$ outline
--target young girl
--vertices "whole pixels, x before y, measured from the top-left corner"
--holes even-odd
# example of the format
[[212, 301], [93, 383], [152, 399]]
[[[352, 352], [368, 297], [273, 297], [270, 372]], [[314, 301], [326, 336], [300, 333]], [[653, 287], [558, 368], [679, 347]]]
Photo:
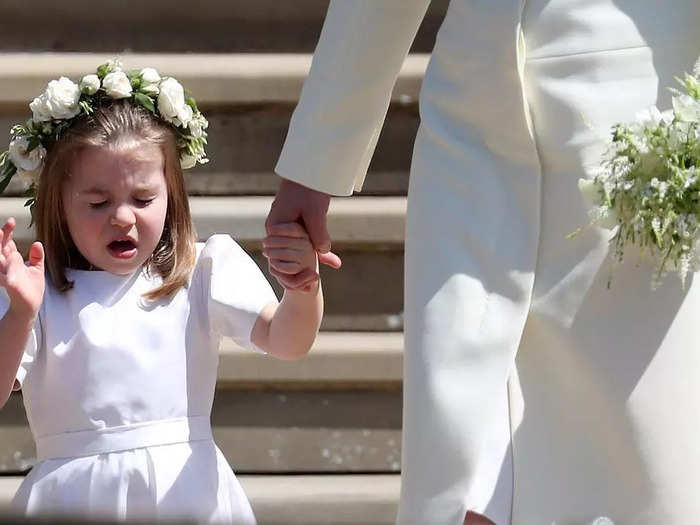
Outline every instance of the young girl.
[[[240, 345], [287, 360], [305, 356], [315, 338], [321, 319], [323, 302], [319, 280], [303, 290], [286, 290], [280, 303], [258, 267], [228, 235], [214, 235], [204, 243], [197, 243], [190, 215], [181, 165], [204, 160], [203, 149], [193, 148], [207, 124], [191, 100], [184, 104], [174, 79], [155, 79], [153, 69], [128, 74], [112, 63], [92, 80], [81, 81], [77, 95], [62, 79], [31, 105], [35, 117], [27, 126], [15, 128], [9, 156], [2, 157], [5, 174], [28, 166], [34, 153], [40, 173], [33, 210], [39, 242], [32, 244], [26, 265], [13, 242], [14, 219], [8, 220], [0, 232], [0, 405], [4, 405], [11, 391], [21, 387], [29, 423], [36, 442], [38, 461], [13, 498], [14, 509], [29, 515], [78, 515], [92, 519], [191, 519], [199, 522], [256, 523], [251, 508], [233, 472], [212, 439], [210, 416], [217, 374], [218, 348], [222, 336], [231, 337]], [[287, 223], [269, 231], [264, 251], [276, 273], [316, 272], [316, 256], [302, 227]], [[125, 82], [115, 97], [113, 73], [122, 74], [132, 88], [128, 95]]]

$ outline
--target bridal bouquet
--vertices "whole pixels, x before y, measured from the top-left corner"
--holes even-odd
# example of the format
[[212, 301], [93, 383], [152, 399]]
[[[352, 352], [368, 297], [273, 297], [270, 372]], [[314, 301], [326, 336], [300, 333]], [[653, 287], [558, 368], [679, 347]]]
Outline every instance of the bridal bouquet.
[[579, 187], [585, 198], [593, 207], [589, 212], [591, 223], [616, 231], [610, 242], [615, 247], [611, 257], [613, 265], [622, 261], [627, 245], [636, 245], [655, 262], [655, 270], [651, 280], [652, 289], [656, 289], [669, 270], [677, 272], [684, 289], [688, 272], [700, 270], [700, 82], [697, 76], [687, 75], [678, 80], [683, 89], [673, 89], [672, 110], [661, 113], [655, 106], [639, 115], [632, 124], [616, 124], [612, 131], [612, 142], [604, 158], [601, 171], [592, 179], [579, 179]]

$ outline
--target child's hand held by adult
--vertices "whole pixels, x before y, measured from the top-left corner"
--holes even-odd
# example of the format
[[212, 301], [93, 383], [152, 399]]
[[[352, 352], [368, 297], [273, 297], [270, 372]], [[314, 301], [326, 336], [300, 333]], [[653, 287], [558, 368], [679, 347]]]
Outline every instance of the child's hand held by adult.
[[318, 267], [318, 256], [305, 229], [298, 222], [290, 222], [268, 226], [268, 235], [263, 241], [263, 254], [268, 260], [269, 271], [285, 289], [312, 293], [317, 290], [320, 277]]
[[5, 288], [10, 299], [9, 313], [29, 319], [34, 319], [39, 311], [43, 298], [45, 286], [44, 265], [44, 252], [42, 244], [38, 242], [33, 243], [30, 249], [28, 265], [26, 265], [22, 256], [19, 252], [13, 239], [13, 235], [16, 225], [14, 218], [9, 218], [0, 231], [0, 286]]
[[[331, 239], [327, 229], [327, 214], [330, 202], [330, 195], [312, 189], [287, 179], [282, 178], [277, 194], [273, 202], [265, 224], [268, 235], [272, 235], [271, 228], [278, 224], [293, 222], [298, 222], [303, 226], [318, 254], [318, 262], [339, 270], [342, 263], [340, 257], [331, 251]], [[303, 280], [305, 276], [298, 279]]]

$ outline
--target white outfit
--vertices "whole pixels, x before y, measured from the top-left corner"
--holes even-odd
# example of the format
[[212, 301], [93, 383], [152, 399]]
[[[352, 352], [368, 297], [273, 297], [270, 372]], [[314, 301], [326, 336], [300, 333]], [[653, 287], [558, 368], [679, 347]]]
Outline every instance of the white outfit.
[[[468, 508], [485, 514], [500, 525], [585, 525], [605, 516], [617, 524], [695, 525], [700, 515], [700, 348], [700, 287], [692, 281], [685, 293], [673, 276], [654, 294], [650, 290], [651, 265], [630, 252], [607, 289], [609, 232], [594, 227], [568, 241], [565, 235], [588, 223], [587, 210], [577, 187], [577, 179], [595, 175], [613, 123], [628, 121], [653, 103], [667, 110], [675, 76], [691, 70], [700, 53], [700, 1], [686, 0], [452, 0], [438, 38], [424, 79], [420, 102], [421, 123], [414, 149], [409, 191], [406, 241], [403, 481], [398, 521], [402, 524], [460, 525]], [[385, 0], [380, 2], [340, 1], [331, 4], [309, 75], [276, 170], [281, 176], [330, 194], [347, 195], [360, 188], [389, 103], [393, 83], [428, 4], [427, 0]]]
[[[141, 296], [162, 281], [142, 270], [123, 277], [104, 272], [68, 270], [68, 278], [76, 283], [68, 293], [59, 293], [48, 282], [41, 310], [18, 370], [28, 420], [37, 445], [38, 461], [19, 488], [12, 507], [28, 515], [75, 514], [88, 519], [126, 520], [191, 519], [198, 522], [255, 523], [252, 510], [228, 463], [212, 439], [210, 417], [217, 372], [219, 342], [222, 336], [232, 337], [239, 345], [255, 349], [249, 335], [261, 309], [277, 297], [256, 264], [228, 235], [213, 235], [205, 244], [197, 243], [198, 259], [188, 287], [180, 289], [172, 298], [144, 305]], [[6, 294], [0, 304], [0, 315], [4, 315], [8, 303]]]

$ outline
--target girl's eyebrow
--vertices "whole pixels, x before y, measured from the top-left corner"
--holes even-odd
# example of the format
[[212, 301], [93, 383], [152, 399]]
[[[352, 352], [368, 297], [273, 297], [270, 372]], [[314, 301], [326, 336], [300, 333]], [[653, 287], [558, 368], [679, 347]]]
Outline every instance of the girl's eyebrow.
[[93, 187], [88, 189], [79, 191], [79, 194], [95, 194], [104, 195], [108, 193], [107, 191], [101, 188], [97, 187]]
[[[92, 187], [86, 190], [82, 190], [78, 193], [82, 195], [89, 194], [105, 195], [109, 193], [108, 191], [102, 188], [98, 187]], [[134, 191], [139, 192], [157, 192], [157, 186], [150, 184], [142, 184], [134, 186]]]
[[158, 186], [151, 184], [137, 184], [139, 185], [135, 185], [134, 190], [138, 192], [156, 192], [158, 188]]

